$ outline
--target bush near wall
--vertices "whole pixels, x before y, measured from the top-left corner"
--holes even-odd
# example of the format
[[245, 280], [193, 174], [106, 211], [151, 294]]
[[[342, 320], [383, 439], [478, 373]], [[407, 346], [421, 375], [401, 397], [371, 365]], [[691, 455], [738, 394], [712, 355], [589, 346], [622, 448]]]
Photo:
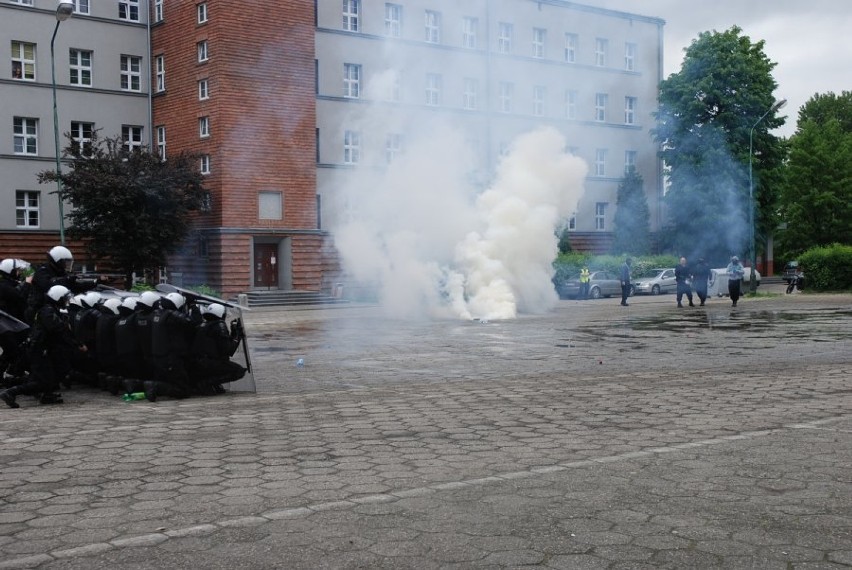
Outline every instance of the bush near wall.
[[805, 275], [805, 289], [815, 291], [846, 291], [852, 289], [852, 246], [837, 244], [812, 248], [803, 253], [798, 260]]
[[[618, 275], [627, 255], [595, 255], [579, 253], [568, 253], [559, 255], [553, 264], [555, 272], [553, 280], [556, 285], [578, 274], [585, 264], [591, 271], [605, 270], [613, 272]], [[634, 278], [648, 275], [653, 268], [674, 268], [678, 262], [678, 257], [671, 255], [658, 255], [656, 256], [631, 256], [632, 260], [631, 276]]]

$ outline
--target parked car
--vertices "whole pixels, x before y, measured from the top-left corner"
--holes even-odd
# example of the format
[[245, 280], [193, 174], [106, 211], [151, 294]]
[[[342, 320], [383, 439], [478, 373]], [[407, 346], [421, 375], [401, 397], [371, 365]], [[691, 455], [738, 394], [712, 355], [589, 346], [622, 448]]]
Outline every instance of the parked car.
[[658, 295], [663, 293], [674, 292], [677, 288], [674, 268], [658, 268], [651, 270], [651, 276], [642, 277], [638, 278], [632, 285], [632, 294], [643, 294]]
[[[751, 269], [750, 267], [745, 267], [745, 271], [744, 275], [743, 284], [745, 285], [750, 283], [750, 279]], [[761, 281], [761, 276], [758, 270], [755, 268], [756, 287], [760, 285]]]
[[[621, 296], [621, 283], [617, 274], [607, 271], [591, 271], [589, 285], [589, 297], [594, 299], [616, 295]], [[579, 297], [580, 287], [579, 273], [556, 285], [557, 291], [561, 299], [572, 298]]]
[[797, 278], [800, 271], [799, 261], [794, 260], [786, 263], [782, 273], [782, 279], [788, 284], [793, 280]]

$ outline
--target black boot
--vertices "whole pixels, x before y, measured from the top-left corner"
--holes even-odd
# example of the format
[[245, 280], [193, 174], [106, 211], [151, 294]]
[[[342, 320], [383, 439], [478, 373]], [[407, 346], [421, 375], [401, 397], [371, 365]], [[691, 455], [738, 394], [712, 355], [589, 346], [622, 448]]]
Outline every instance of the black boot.
[[147, 400], [151, 402], [156, 402], [157, 398], [157, 387], [155, 382], [151, 381], [145, 381], [143, 385], [145, 394]]
[[40, 404], [49, 405], [58, 404], [62, 404], [64, 401], [59, 393], [44, 392], [40, 399]]
[[6, 403], [9, 408], [19, 408], [20, 406], [15, 400], [16, 395], [12, 388], [6, 390], [0, 391], [0, 398]]

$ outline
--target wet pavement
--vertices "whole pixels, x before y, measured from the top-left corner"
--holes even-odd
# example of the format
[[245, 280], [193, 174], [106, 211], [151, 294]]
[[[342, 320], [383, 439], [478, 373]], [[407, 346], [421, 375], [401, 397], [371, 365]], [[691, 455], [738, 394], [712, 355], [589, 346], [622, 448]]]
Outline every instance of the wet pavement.
[[734, 309], [726, 299], [712, 299], [706, 307], [676, 309], [673, 295], [633, 298], [626, 309], [617, 300], [561, 301], [553, 312], [506, 321], [396, 320], [369, 306], [252, 311], [246, 315], [258, 392], [174, 401], [124, 403], [107, 395], [73, 390], [62, 406], [40, 407], [22, 397], [22, 409], [0, 411], [0, 568], [520, 568], [847, 568], [852, 566], [852, 295], [782, 295], [744, 300]]

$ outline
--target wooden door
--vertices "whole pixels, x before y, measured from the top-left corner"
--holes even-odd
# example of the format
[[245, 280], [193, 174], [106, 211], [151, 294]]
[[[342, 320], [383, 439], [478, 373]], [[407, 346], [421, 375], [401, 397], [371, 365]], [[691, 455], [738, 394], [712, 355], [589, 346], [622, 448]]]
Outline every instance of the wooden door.
[[279, 261], [277, 257], [278, 248], [278, 244], [260, 244], [256, 243], [254, 246], [254, 264], [255, 270], [254, 283], [255, 287], [278, 288]]

